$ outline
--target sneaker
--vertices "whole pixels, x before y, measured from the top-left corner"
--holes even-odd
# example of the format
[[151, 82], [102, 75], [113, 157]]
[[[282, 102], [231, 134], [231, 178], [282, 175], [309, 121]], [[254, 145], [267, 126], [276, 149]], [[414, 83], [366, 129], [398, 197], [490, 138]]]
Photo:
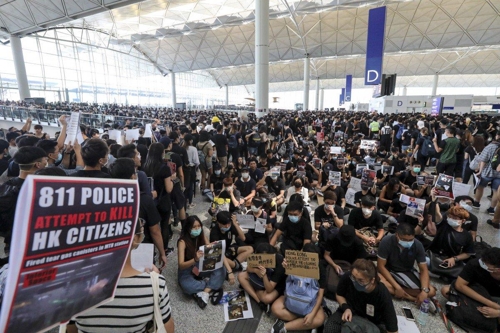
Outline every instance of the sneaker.
[[472, 205], [473, 208], [475, 209], [479, 209], [480, 207], [480, 203], [476, 201], [474, 201]]
[[500, 229], [500, 223], [496, 223], [491, 220], [487, 220], [487, 224], [488, 224], [495, 228], [496, 229]]
[[435, 314], [437, 313], [437, 309], [433, 299], [429, 299], [429, 311], [431, 314]]
[[274, 323], [274, 324], [271, 330], [271, 333], [287, 333], [287, 331], [285, 327], [285, 322], [279, 319]]
[[486, 212], [490, 215], [494, 215], [495, 211], [495, 208], [491, 207], [487, 209]]
[[202, 309], [204, 309], [206, 306], [207, 305], [198, 294], [201, 294], [199, 293], [197, 294], [193, 294], [193, 298], [194, 298], [198, 306]]
[[195, 203], [191, 203], [188, 207], [190, 209], [192, 209], [197, 206], [196, 205]]
[[311, 333], [317, 333], [318, 332], [317, 329], [313, 329], [312, 328]]
[[241, 267], [242, 271], [246, 271], [247, 269], [247, 262], [243, 262], [242, 264], [241, 262]]
[[208, 294], [210, 293], [205, 292], [201, 291], [203, 292], [198, 292], [196, 295], [202, 300], [206, 307], [207, 303], [208, 305], [210, 295]]

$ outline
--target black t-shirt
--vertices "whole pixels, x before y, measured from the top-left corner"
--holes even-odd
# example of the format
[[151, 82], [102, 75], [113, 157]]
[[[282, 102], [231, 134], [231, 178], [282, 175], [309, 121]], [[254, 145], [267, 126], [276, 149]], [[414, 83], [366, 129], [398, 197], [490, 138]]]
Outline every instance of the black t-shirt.
[[218, 191], [222, 190], [223, 186], [223, 180], [226, 176], [222, 173], [218, 176], [214, 174], [213, 173], [210, 177], [210, 184], [214, 184], [214, 192], [217, 193], [218, 193]]
[[[284, 139], [285, 140], [289, 138], [289, 136], [290, 134], [293, 138], [293, 131], [289, 128], [285, 130]], [[293, 140], [291, 140], [287, 141], [288, 146], [293, 144]]]
[[303, 217], [296, 223], [291, 222], [288, 217], [283, 217], [283, 222], [277, 228], [282, 231], [285, 238], [291, 240], [295, 244], [297, 249], [302, 249], [303, 243], [304, 240], [312, 238], [312, 230], [311, 225], [309, 221]]
[[[357, 291], [354, 286], [350, 278], [351, 273], [345, 273], [340, 279], [337, 289], [337, 295], [344, 297], [351, 308], [354, 315], [357, 315], [370, 320], [377, 325], [384, 324], [387, 331], [394, 332], [398, 331], [398, 327], [397, 318], [391, 295], [385, 286], [380, 281], [373, 291], [369, 293]], [[373, 305], [373, 316], [370, 316], [367, 312]]]
[[370, 196], [374, 198], [375, 200], [375, 196], [372, 194], [371, 190], [367, 190], [369, 191], [365, 194], [361, 191], [356, 192], [354, 198], [354, 202], [356, 203], [360, 203], [361, 205], [361, 200], [365, 197]]
[[238, 238], [238, 233], [236, 228], [232, 222], [231, 225], [230, 230], [224, 233], [222, 232], [218, 226], [216, 226], [211, 229], [210, 236], [210, 242], [212, 242], [224, 240], [226, 249], [230, 246], [234, 239]]
[[226, 146], [228, 145], [228, 141], [226, 136], [222, 134], [217, 134], [213, 136], [213, 141], [215, 144], [216, 145], [217, 157], [223, 157], [227, 156], [227, 151]]
[[464, 229], [462, 232], [459, 232], [454, 229], [447, 223], [440, 222], [437, 226], [437, 232], [429, 248], [432, 252], [444, 255], [444, 256], [451, 257], [456, 256], [462, 253], [474, 254], [474, 244], [471, 234]]
[[165, 193], [165, 184], [164, 180], [169, 177], [171, 177], [171, 171], [169, 167], [165, 164], [163, 163], [155, 175], [153, 175], [154, 187], [154, 188], [157, 192], [158, 196], [161, 196], [164, 191]]
[[111, 178], [109, 174], [101, 171], [102, 170], [79, 170], [72, 175], [72, 176], [76, 177], [80, 177], [99, 178]]
[[176, 154], [180, 157], [182, 161], [182, 165], [188, 165], [189, 163], [189, 158], [188, 158], [186, 149], [180, 146], [179, 144], [173, 143], [172, 146], [172, 152]]
[[[471, 213], [469, 213], [469, 218], [461, 227], [467, 231], [477, 231], [478, 225], [478, 217]], [[447, 212], [446, 212], [442, 214], [442, 222], [440, 223], [446, 223], [447, 225]]]
[[340, 242], [340, 237], [337, 233], [336, 237], [330, 238], [326, 241], [325, 250], [330, 253], [330, 257], [334, 260], [343, 260], [347, 261], [351, 263], [358, 259], [362, 259], [367, 258], [368, 254], [365, 249], [362, 241], [357, 237], [355, 239], [351, 246], [347, 247], [342, 245]]
[[7, 169], [9, 164], [9, 159], [5, 156], [1, 159], [0, 160], [0, 175], [4, 173]]
[[265, 182], [268, 188], [269, 192], [276, 193], [274, 194], [279, 195], [281, 191], [281, 190], [285, 190], [285, 184], [282, 178], [278, 177], [279, 178], [275, 181], [274, 182], [270, 176], [267, 176], [265, 180]]
[[145, 242], [152, 242], [150, 234], [149, 228], [154, 226], [160, 222], [161, 218], [157, 209], [155, 203], [153, 199], [150, 195], [145, 194], [141, 194], [140, 198], [139, 217], [144, 219], [148, 228], [144, 228], [145, 238]]
[[[332, 225], [330, 226], [335, 226], [332, 215], [326, 213], [324, 208], [324, 204], [317, 207], [314, 212], [314, 222], [328, 222]], [[344, 216], [344, 212], [342, 208], [336, 205], [334, 207], [334, 211], [338, 218], [342, 220]]]
[[479, 284], [486, 288], [491, 297], [500, 297], [500, 281], [493, 278], [490, 273], [483, 269], [479, 264], [479, 258], [475, 258], [470, 260], [465, 266], [459, 276], [460, 277], [471, 284]]
[[251, 192], [256, 189], [256, 182], [251, 178], [250, 177], [249, 181], [245, 182], [241, 179], [238, 179], [235, 184], [236, 188], [240, 191], [242, 197], [246, 197], [246, 196], [250, 195]]
[[257, 168], [260, 169], [263, 173], [267, 171], [273, 166], [275, 165], [273, 163], [272, 165], [268, 162], [267, 161], [265, 165], [259, 162], [257, 165]]
[[383, 224], [382, 219], [380, 213], [376, 210], [374, 210], [369, 218], [365, 218], [362, 212], [362, 208], [354, 208], [349, 215], [348, 224], [354, 226], [355, 229], [359, 230], [365, 227], [369, 227], [374, 228], [378, 230], [383, 229]]

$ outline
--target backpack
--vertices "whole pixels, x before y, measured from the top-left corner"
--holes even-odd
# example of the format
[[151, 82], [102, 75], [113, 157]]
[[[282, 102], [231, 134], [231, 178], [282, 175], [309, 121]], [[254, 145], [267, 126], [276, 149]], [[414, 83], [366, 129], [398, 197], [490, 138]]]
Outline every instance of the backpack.
[[5, 232], [11, 231], [13, 225], [16, 205], [19, 194], [24, 180], [17, 177], [6, 181], [0, 188], [0, 231]]
[[398, 125], [398, 132], [396, 134], [396, 139], [400, 140], [401, 139], [403, 134], [405, 130], [404, 126], [402, 125]]
[[423, 143], [420, 151], [421, 155], [426, 157], [433, 156], [437, 153], [436, 152], [434, 145], [432, 141], [428, 136], [424, 136], [423, 139]]
[[238, 147], [238, 142], [236, 134], [233, 134], [229, 136], [228, 140], [228, 144], [229, 148], [233, 148], [233, 149]]
[[286, 280], [285, 301], [285, 308], [291, 312], [300, 316], [305, 316], [311, 312], [315, 306], [319, 291], [319, 282], [315, 279], [295, 276], [293, 275], [289, 275]]
[[473, 255], [477, 258], [480, 258], [484, 252], [492, 247], [491, 245], [483, 241], [482, 237], [478, 235], [477, 234], [474, 245], [474, 250], [475, 254]]
[[342, 313], [337, 311], [328, 318], [324, 325], [323, 333], [379, 333], [382, 331], [376, 325], [369, 320], [365, 318], [355, 314], [350, 322], [346, 322], [342, 320]]
[[[326, 272], [327, 278], [327, 287], [324, 294], [326, 298], [336, 301], [336, 295], [337, 287], [341, 277], [336, 271], [334, 267], [328, 264]], [[334, 260], [335, 264], [339, 265], [343, 269], [344, 274], [348, 274], [350, 271], [352, 266], [349, 262], [341, 260]]]
[[491, 167], [493, 171], [497, 171], [496, 170], [500, 163], [500, 145], [499, 148], [496, 149], [495, 152], [492, 157], [490, 163], [491, 163]]
[[198, 154], [200, 165], [202, 162], [205, 166], [206, 162], [206, 156], [203, 150], [204, 150], [204, 149], [209, 142], [206, 142], [201, 149], [202, 150], [198, 150]]

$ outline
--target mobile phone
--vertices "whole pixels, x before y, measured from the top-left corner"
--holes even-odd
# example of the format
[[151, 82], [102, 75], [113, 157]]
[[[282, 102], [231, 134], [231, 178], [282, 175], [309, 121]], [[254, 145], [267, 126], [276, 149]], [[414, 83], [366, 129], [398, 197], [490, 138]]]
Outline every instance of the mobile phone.
[[448, 263], [442, 262], [439, 266], [439, 267], [447, 269], [448, 267], [449, 269]]
[[410, 308], [406, 307], [403, 307], [403, 311], [405, 316], [407, 320], [414, 321], [415, 321], [415, 319]]

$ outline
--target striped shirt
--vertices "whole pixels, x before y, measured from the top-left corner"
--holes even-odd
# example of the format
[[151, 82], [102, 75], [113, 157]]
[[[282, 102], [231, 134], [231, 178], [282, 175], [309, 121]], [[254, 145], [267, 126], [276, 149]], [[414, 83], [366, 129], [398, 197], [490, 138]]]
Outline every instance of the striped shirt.
[[[91, 310], [85, 312], [81, 315], [75, 318], [76, 325], [80, 333], [102, 333], [117, 332], [124, 333], [128, 332], [132, 333], [141, 333], [146, 331], [146, 324], [153, 319], [154, 308], [153, 297], [153, 291], [150, 277], [148, 273], [143, 273], [136, 276], [119, 279], [114, 300]], [[171, 315], [170, 301], [165, 279], [161, 274], [159, 280], [159, 294], [160, 298], [159, 303], [162, 315], [163, 323], [169, 322]]]
[[491, 161], [496, 151], [500, 146], [498, 142], [494, 141], [488, 145], [484, 148], [479, 157], [479, 161], [485, 163], [481, 176], [485, 177], [494, 178], [500, 178], [500, 172], [496, 172], [498, 171], [492, 169], [491, 165]]

